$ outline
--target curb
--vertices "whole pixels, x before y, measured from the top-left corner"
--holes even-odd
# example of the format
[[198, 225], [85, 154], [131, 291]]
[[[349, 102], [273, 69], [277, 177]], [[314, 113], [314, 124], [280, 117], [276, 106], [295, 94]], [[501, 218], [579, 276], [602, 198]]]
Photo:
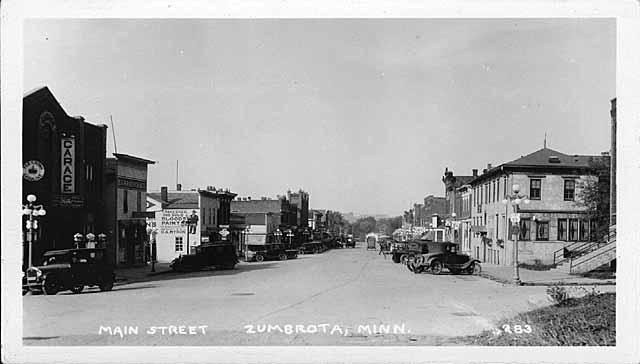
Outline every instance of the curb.
[[[521, 282], [520, 286], [595, 286], [612, 285], [616, 285], [616, 281], [598, 282], [569, 282], [559, 281], [555, 282], [551, 281], [544, 281], [540, 282]], [[493, 276], [486, 273], [481, 273], [480, 276], [484, 278], [504, 284], [507, 284], [517, 286], [513, 281]]]

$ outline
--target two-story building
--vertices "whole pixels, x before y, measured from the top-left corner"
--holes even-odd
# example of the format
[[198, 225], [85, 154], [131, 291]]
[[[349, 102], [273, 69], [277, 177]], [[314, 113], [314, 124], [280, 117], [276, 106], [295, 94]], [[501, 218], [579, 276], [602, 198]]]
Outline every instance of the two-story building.
[[114, 158], [107, 158], [105, 162], [105, 186], [104, 191], [105, 213], [106, 217], [105, 221], [109, 259], [118, 265], [136, 265], [146, 263], [149, 259], [149, 252], [146, 246], [148, 242], [146, 232], [146, 218], [148, 165], [156, 163], [154, 161], [119, 153], [114, 153]]
[[[147, 197], [147, 212], [153, 212], [154, 217], [149, 219], [147, 223], [156, 228], [157, 258], [159, 262], [169, 262], [180, 255], [194, 252], [196, 247], [202, 243], [221, 240], [227, 233], [221, 234], [225, 229], [230, 234], [229, 229], [231, 221], [231, 201], [237, 195], [227, 190], [216, 190], [212, 188], [191, 190], [182, 190], [180, 184], [175, 191], [169, 191], [167, 187], [161, 187], [160, 192], [148, 192]], [[196, 216], [195, 223], [190, 230], [186, 220]]]
[[593, 167], [594, 163], [609, 157], [607, 156], [568, 155], [545, 147], [531, 154], [493, 168], [489, 164], [481, 175], [469, 182], [472, 226], [471, 251], [473, 256], [485, 262], [509, 265], [513, 264], [514, 237], [510, 232], [510, 216], [514, 213], [512, 205], [503, 201], [512, 193], [514, 184], [519, 186], [520, 194], [527, 196], [530, 202], [525, 204], [523, 198], [519, 206], [519, 262], [533, 264], [537, 263], [548, 264], [552, 263], [554, 253], [573, 242], [595, 240], [595, 233], [598, 227], [596, 221], [589, 219], [589, 210], [578, 201], [583, 184], [587, 181], [599, 178]]

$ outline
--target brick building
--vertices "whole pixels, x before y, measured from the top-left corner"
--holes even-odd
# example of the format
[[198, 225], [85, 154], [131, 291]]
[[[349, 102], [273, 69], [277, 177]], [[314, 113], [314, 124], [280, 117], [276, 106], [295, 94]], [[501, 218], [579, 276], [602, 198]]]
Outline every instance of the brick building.
[[309, 213], [309, 194], [302, 190], [297, 191], [299, 192], [295, 192], [287, 191], [287, 197], [290, 204], [290, 208], [295, 211], [296, 215], [295, 222], [293, 226], [301, 227], [305, 228], [308, 227]]
[[[87, 123], [81, 116], [69, 116], [47, 87], [42, 87], [26, 94], [23, 99], [22, 148], [22, 157], [25, 168], [22, 184], [23, 203], [29, 193], [37, 196], [36, 204], [42, 204], [48, 214], [40, 219], [32, 255], [35, 263], [39, 262], [43, 253], [48, 250], [74, 247], [73, 234], [80, 233], [84, 235], [90, 233], [99, 234], [105, 232], [105, 204], [103, 200], [103, 176], [106, 153], [106, 140], [107, 126]], [[25, 247], [24, 255], [26, 263], [29, 249]]]
[[525, 263], [541, 262], [547, 264], [552, 263], [554, 252], [575, 241], [588, 241], [596, 238], [598, 223], [589, 217], [589, 211], [577, 201], [581, 191], [581, 186], [588, 180], [606, 180], [608, 185], [608, 176], [600, 175], [593, 169], [594, 162], [608, 161], [608, 156], [567, 155], [547, 148], [543, 148], [531, 154], [493, 168], [489, 168], [469, 183], [470, 187], [472, 232], [471, 245], [472, 256], [489, 263], [511, 265], [513, 257], [513, 240], [509, 232], [509, 217], [512, 213], [512, 206], [502, 203], [506, 196], [512, 194], [512, 185], [520, 185], [520, 194], [529, 196], [530, 204], [520, 204], [519, 261]]
[[445, 197], [436, 197], [432, 195], [429, 195], [424, 198], [423, 211], [422, 213], [425, 220], [425, 227], [437, 228], [439, 226], [433, 226], [433, 215], [437, 216], [441, 220], [447, 213], [447, 201]]

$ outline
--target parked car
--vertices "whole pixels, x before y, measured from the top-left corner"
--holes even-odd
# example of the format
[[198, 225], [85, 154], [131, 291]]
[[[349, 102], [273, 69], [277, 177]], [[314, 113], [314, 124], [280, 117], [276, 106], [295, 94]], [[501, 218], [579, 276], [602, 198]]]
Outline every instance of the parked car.
[[347, 237], [344, 242], [344, 247], [346, 248], [350, 247], [351, 248], [355, 248], [356, 246], [356, 242], [354, 238], [352, 237]]
[[115, 276], [113, 266], [107, 262], [105, 249], [99, 248], [84, 248], [82, 249], [71, 249], [48, 251], [43, 254], [44, 260], [42, 265], [28, 268], [23, 276], [22, 287], [23, 295], [30, 291], [42, 292], [47, 295], [54, 295], [61, 291], [70, 290], [74, 293], [81, 293], [86, 286], [98, 286], [101, 291], [111, 291], [115, 281]]
[[402, 261], [406, 262], [410, 253], [409, 246], [409, 242], [402, 242], [396, 241], [391, 243], [390, 252], [392, 256], [392, 261], [395, 263], [399, 263]]
[[218, 241], [211, 243], [203, 243], [195, 248], [195, 253], [182, 255], [172, 261], [170, 267], [175, 271], [191, 271], [200, 270], [206, 267], [214, 267], [217, 269], [233, 269], [238, 262], [237, 256], [235, 252], [235, 246], [230, 241]]
[[452, 274], [468, 273], [466, 274], [479, 274], [481, 271], [480, 261], [472, 258], [468, 255], [459, 253], [459, 245], [455, 243], [428, 242], [427, 244], [422, 245], [423, 251], [426, 249], [426, 253], [410, 256], [407, 262], [407, 266], [409, 270], [415, 273], [421, 273], [425, 271], [429, 271], [433, 274], [441, 274], [446, 267]]
[[247, 261], [252, 261], [261, 262], [265, 260], [272, 260], [277, 259], [282, 260], [293, 259], [297, 258], [298, 253], [298, 249], [290, 249], [281, 244], [267, 244], [263, 245], [248, 245], [247, 248], [247, 256], [246, 254]]
[[301, 254], [318, 254], [323, 252], [327, 250], [326, 246], [322, 243], [318, 241], [313, 241], [311, 242], [307, 242], [302, 244], [299, 250]]

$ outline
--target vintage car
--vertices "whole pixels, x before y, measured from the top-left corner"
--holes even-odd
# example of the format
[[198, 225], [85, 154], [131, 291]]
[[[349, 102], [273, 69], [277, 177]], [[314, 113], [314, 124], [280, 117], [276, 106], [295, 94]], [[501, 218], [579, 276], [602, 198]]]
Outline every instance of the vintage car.
[[323, 252], [327, 250], [327, 247], [321, 242], [317, 241], [313, 241], [311, 242], [307, 242], [302, 244], [299, 249], [300, 254], [318, 254]]
[[247, 261], [261, 262], [265, 260], [273, 260], [277, 259], [282, 260], [293, 259], [297, 258], [298, 254], [298, 249], [290, 249], [286, 247], [282, 244], [266, 244], [264, 245], [248, 245], [247, 248], [246, 257]]
[[235, 252], [235, 246], [229, 241], [224, 240], [210, 243], [204, 243], [194, 248], [196, 253], [181, 255], [171, 262], [170, 267], [175, 271], [192, 271], [201, 270], [207, 267], [214, 267], [217, 269], [233, 269], [238, 262], [237, 256]]
[[409, 248], [409, 242], [393, 241], [390, 247], [390, 251], [389, 251], [392, 256], [392, 261], [395, 263], [399, 263], [402, 261], [406, 262], [410, 253]]
[[351, 247], [349, 248], [354, 248], [356, 247], [356, 243], [355, 238], [351, 237], [347, 237], [344, 241], [344, 247], [346, 248]]
[[70, 290], [74, 293], [81, 293], [85, 286], [98, 286], [101, 291], [111, 291], [115, 281], [114, 267], [107, 262], [105, 249], [97, 248], [84, 248], [82, 249], [70, 249], [49, 251], [44, 254], [44, 260], [42, 265], [28, 268], [23, 276], [23, 286], [22, 291], [23, 295], [30, 291], [42, 292], [47, 295], [54, 295], [61, 291]]
[[468, 255], [459, 253], [459, 244], [447, 242], [429, 242], [421, 245], [422, 253], [409, 256], [406, 264], [409, 270], [417, 274], [428, 271], [434, 274], [441, 274], [446, 267], [452, 274], [468, 273], [466, 274], [479, 274], [481, 271], [480, 261], [472, 258]]

